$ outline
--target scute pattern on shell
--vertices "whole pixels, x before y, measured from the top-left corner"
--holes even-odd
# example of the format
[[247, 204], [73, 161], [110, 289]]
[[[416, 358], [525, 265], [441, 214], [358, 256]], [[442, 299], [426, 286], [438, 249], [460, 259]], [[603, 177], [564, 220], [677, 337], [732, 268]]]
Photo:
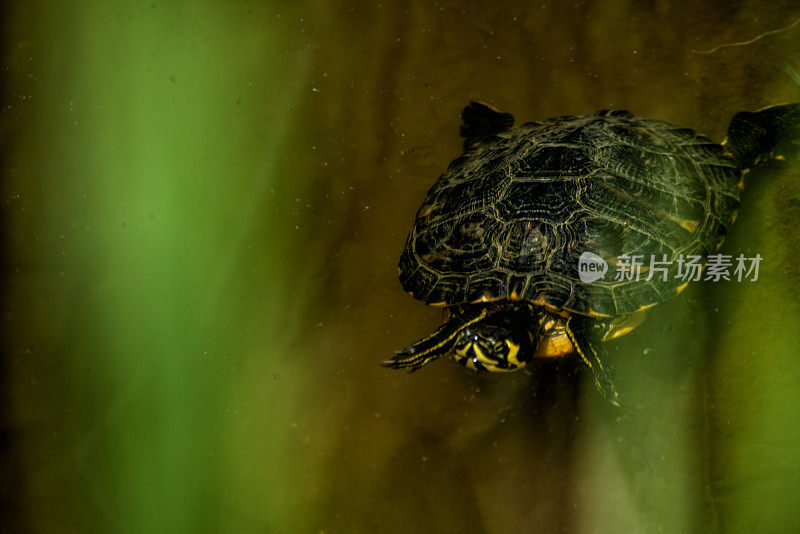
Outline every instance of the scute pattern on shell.
[[[631, 312], [673, 296], [683, 282], [674, 275], [679, 255], [706, 255], [716, 251], [739, 205], [740, 173], [732, 158], [724, 152], [722, 146], [692, 132], [661, 121], [642, 119], [624, 111], [603, 111], [579, 117], [561, 117], [508, 130], [455, 159], [430, 190], [417, 215], [399, 264], [402, 287], [426, 303], [451, 305], [488, 299], [523, 298], [575, 313], [608, 317]], [[650, 257], [665, 258], [672, 267], [665, 282], [660, 276], [636, 281], [613, 281], [614, 266], [621, 255]], [[609, 274], [602, 280], [586, 285], [578, 277], [578, 259], [584, 251], [593, 252], [609, 262]]]

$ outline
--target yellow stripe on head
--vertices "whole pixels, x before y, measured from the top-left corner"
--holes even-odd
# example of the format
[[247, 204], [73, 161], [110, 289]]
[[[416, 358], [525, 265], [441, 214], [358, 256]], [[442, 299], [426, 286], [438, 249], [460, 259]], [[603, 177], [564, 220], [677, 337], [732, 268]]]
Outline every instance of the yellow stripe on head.
[[516, 366], [516, 370], [525, 367], [526, 363], [519, 360], [518, 356], [520, 345], [511, 341], [507, 338], [505, 341], [509, 348], [509, 351], [507, 356], [507, 360], [509, 364]]

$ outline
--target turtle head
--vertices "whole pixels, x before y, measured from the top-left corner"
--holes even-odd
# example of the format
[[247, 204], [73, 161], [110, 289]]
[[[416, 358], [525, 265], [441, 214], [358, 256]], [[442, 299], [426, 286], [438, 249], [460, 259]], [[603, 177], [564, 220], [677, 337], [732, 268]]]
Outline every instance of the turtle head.
[[475, 371], [510, 372], [524, 368], [533, 356], [538, 343], [539, 333], [531, 326], [539, 323], [531, 315], [530, 310], [506, 309], [501, 308], [496, 310], [485, 309], [476, 320], [470, 321], [461, 329], [454, 343], [452, 357], [458, 363]]
[[449, 320], [430, 336], [422, 339], [400, 351], [391, 359], [383, 362], [384, 366], [397, 369], [407, 369], [412, 372], [440, 357], [449, 356], [462, 365], [475, 371], [509, 372], [523, 368], [534, 354], [540, 335], [539, 327], [531, 326], [541, 324], [533, 306], [506, 302], [500, 305], [468, 305], [452, 311]]

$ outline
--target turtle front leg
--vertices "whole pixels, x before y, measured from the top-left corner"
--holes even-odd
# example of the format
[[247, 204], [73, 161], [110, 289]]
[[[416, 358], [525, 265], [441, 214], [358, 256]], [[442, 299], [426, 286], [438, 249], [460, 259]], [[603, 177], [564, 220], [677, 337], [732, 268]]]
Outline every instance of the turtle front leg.
[[620, 406], [619, 396], [614, 385], [610, 365], [605, 362], [606, 356], [602, 343], [603, 338], [610, 328], [609, 322], [592, 319], [579, 315], [571, 315], [566, 322], [566, 332], [574, 348], [582, 360], [592, 372], [595, 383], [601, 394], [611, 403], [616, 406]]
[[[440, 327], [432, 334], [401, 350], [396, 352], [394, 357], [382, 362], [382, 366], [398, 369], [407, 369], [412, 373], [431, 361], [447, 354], [451, 351], [458, 335], [464, 328], [476, 320], [466, 321], [459, 313], [453, 313], [448, 321]], [[478, 319], [485, 317], [486, 312], [484, 311], [479, 315]]]

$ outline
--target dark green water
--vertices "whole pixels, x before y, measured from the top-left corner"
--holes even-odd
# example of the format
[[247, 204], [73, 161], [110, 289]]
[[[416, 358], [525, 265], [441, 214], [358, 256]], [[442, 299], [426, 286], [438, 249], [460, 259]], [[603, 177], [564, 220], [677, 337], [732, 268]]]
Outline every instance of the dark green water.
[[384, 369], [377, 363], [437, 326], [443, 316], [402, 292], [395, 267], [415, 212], [429, 186], [460, 151], [458, 112], [471, 99], [485, 100], [524, 121], [615, 108], [689, 127], [720, 141], [734, 112], [800, 99], [800, 88], [786, 71], [800, 71], [800, 25], [744, 45], [697, 53], [791, 25], [800, 15], [796, 2], [543, 2], [383, 2], [114, 2], [10, 3], [3, 20], [3, 347], [0, 404], [0, 530], [10, 532], [797, 532], [800, 475], [800, 270], [800, 163], [783, 161], [749, 177], [739, 218], [724, 246], [725, 253], [763, 256], [758, 282], [699, 283], [651, 311], [644, 326], [608, 346], [626, 407], [615, 411], [567, 361], [544, 364], [536, 375], [476, 376], [444, 361], [411, 375]]

